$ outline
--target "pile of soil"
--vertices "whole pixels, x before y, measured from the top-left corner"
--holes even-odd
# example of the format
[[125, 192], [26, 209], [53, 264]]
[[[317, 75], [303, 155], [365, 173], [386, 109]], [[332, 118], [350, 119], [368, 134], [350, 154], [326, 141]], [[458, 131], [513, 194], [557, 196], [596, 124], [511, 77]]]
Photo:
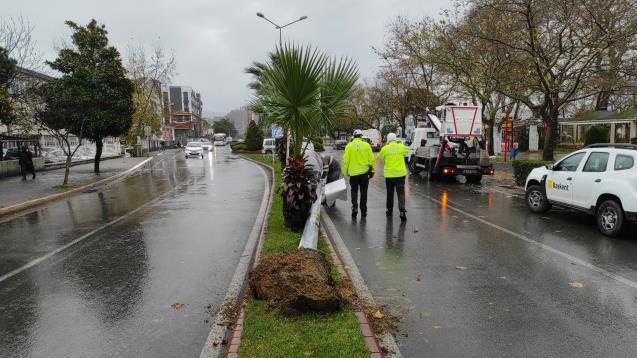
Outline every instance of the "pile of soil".
[[297, 314], [307, 312], [332, 312], [341, 309], [345, 302], [341, 294], [332, 280], [330, 273], [330, 264], [323, 253], [314, 250], [300, 249], [290, 253], [272, 256], [262, 259], [256, 268], [252, 271], [250, 279], [250, 287], [255, 298], [265, 300], [271, 308], [278, 308], [289, 314]]

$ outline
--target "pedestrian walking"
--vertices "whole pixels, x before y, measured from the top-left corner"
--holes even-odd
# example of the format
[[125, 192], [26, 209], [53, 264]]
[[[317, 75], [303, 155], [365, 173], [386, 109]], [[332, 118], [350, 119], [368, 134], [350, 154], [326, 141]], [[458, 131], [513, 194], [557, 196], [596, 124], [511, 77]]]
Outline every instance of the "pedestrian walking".
[[[363, 218], [367, 216], [367, 194], [369, 179], [374, 176], [375, 162], [372, 150], [370, 145], [362, 140], [362, 131], [358, 129], [354, 131], [354, 137], [352, 141], [346, 145], [343, 161], [342, 172], [345, 177], [350, 176], [349, 180], [351, 189], [352, 213], [353, 219], [357, 216], [359, 207]], [[359, 189], [360, 191], [360, 207], [358, 200]]]
[[26, 179], [27, 172], [32, 174], [32, 179], [35, 179], [36, 177], [34, 166], [32, 159], [32, 155], [27, 146], [26, 145], [21, 148], [21, 150], [19, 153], [19, 163], [21, 171], [22, 178], [23, 182]]
[[400, 212], [400, 217], [401, 221], [406, 221], [405, 196], [405, 180], [407, 173], [407, 169], [406, 164], [409, 151], [402, 143], [398, 142], [395, 133], [389, 133], [387, 137], [387, 144], [381, 150], [379, 154], [379, 159], [383, 161], [384, 165], [383, 174], [385, 178], [387, 195], [386, 204], [387, 209], [386, 214], [389, 217], [393, 215], [394, 197], [394, 190], [398, 198], [398, 205]]
[[519, 150], [518, 149], [518, 144], [517, 142], [513, 144], [513, 145], [510, 149], [510, 156], [511, 160], [516, 160], [516, 158], [518, 154]]

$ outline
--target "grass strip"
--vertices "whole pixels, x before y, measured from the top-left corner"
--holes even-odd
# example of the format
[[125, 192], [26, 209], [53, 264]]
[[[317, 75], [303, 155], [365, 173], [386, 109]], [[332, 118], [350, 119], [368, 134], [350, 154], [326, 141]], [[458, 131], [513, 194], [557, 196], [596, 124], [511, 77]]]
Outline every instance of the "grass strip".
[[[246, 305], [244, 324], [239, 352], [239, 357], [368, 357], [369, 353], [361, 334], [358, 322], [353, 307], [345, 307], [342, 311], [331, 314], [306, 314], [295, 317], [290, 317], [279, 312], [268, 310], [265, 302], [253, 299]], [[297, 248], [300, 240], [300, 233], [293, 232], [284, 226], [281, 195], [275, 192], [268, 220], [261, 257], [292, 251]], [[281, 166], [277, 159], [272, 166], [272, 157], [258, 154], [245, 154], [246, 157], [273, 167], [275, 176], [274, 184], [277, 189], [281, 184]], [[331, 259], [328, 245], [321, 237], [318, 243], [318, 249], [326, 254], [327, 258]], [[340, 281], [340, 276], [336, 268], [332, 263], [332, 275], [336, 282]]]

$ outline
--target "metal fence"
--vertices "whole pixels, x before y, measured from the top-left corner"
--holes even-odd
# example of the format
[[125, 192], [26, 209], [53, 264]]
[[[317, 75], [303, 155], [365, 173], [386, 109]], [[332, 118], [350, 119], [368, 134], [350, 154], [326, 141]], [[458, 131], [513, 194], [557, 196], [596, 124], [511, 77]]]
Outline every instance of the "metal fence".
[[17, 159], [17, 155], [21, 148], [26, 145], [29, 149], [34, 157], [41, 156], [41, 151], [39, 141], [39, 136], [32, 136], [24, 137], [14, 136], [0, 135], [0, 160], [6, 160]]

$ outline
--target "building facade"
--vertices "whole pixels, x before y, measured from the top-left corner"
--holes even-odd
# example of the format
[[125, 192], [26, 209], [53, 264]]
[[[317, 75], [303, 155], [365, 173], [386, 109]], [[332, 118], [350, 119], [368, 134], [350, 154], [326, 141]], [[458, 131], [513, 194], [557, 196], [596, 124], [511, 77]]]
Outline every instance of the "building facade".
[[608, 139], [610, 143], [629, 143], [637, 139], [637, 109], [633, 109], [622, 112], [601, 111], [591, 112], [584, 115], [569, 119], [559, 120], [559, 132], [560, 144], [565, 145], [583, 145], [585, 141], [585, 136], [588, 129], [595, 125], [608, 128], [609, 137]]
[[191, 138], [197, 138], [203, 136], [202, 107], [203, 106], [200, 93], [195, 91], [189, 86], [162, 85], [162, 92], [164, 119], [162, 130], [162, 139], [184, 142]]

